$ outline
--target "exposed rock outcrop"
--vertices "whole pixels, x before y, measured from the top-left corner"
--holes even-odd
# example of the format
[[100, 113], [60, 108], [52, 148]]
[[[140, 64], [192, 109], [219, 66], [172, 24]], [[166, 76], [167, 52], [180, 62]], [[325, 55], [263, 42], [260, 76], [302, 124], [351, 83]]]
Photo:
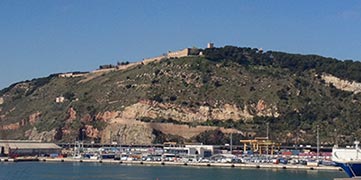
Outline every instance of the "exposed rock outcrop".
[[[110, 139], [110, 135], [112, 135], [112, 140], [120, 141], [122, 143], [128, 142], [132, 142], [135, 144], [150, 144], [154, 139], [154, 135], [149, 133], [149, 131], [157, 130], [165, 134], [177, 135], [186, 139], [196, 136], [203, 132], [210, 130], [214, 130], [218, 128], [224, 133], [235, 133], [242, 134], [244, 133], [235, 129], [229, 129], [221, 128], [213, 126], [201, 126], [191, 127], [187, 125], [181, 125], [169, 123], [150, 123], [138, 121], [134, 120], [136, 119], [117, 118], [112, 120], [108, 126], [102, 131], [102, 141], [109, 143]], [[137, 134], [137, 139], [133, 141], [132, 136], [129, 137], [129, 134], [123, 134], [126, 133]], [[140, 132], [144, 130], [144, 133]]]
[[32, 114], [28, 117], [30, 118], [28, 119], [30, 124], [33, 125], [38, 121], [41, 115], [41, 113], [40, 112], [36, 112]]
[[76, 118], [77, 112], [73, 109], [75, 108], [71, 107], [68, 109], [68, 115], [67, 122], [71, 122], [75, 120], [76, 120]]
[[[39, 118], [40, 118], [41, 114], [40, 112], [35, 112], [37, 113], [34, 113], [28, 116], [28, 119], [23, 119], [16, 123], [13, 123], [0, 126], [0, 130], [16, 130], [24, 126], [29, 123], [31, 124], [29, 125], [34, 125]], [[2, 116], [0, 119], [2, 119], [6, 116]]]
[[3, 97], [0, 97], [0, 104], [1, 106], [4, 102], [4, 101]]
[[85, 132], [87, 137], [92, 138], [98, 138], [100, 136], [99, 131], [96, 127], [95, 129], [92, 125], [85, 125]]
[[83, 122], [88, 122], [92, 121], [92, 118], [90, 114], [87, 114], [85, 115], [81, 118], [82, 123]]
[[255, 108], [257, 117], [258, 116], [262, 116], [275, 117], [279, 117], [280, 114], [277, 111], [277, 107], [275, 106], [265, 104], [267, 103], [262, 99], [260, 99], [257, 103], [257, 104]]
[[57, 133], [55, 129], [51, 130], [52, 131], [48, 131], [38, 132], [35, 126], [34, 128], [29, 130], [25, 132], [25, 136], [28, 137], [29, 140], [41, 140], [43, 142], [51, 142], [53, 141], [56, 134]]
[[[119, 141], [122, 143], [147, 144], [151, 144], [155, 137], [152, 133], [153, 130], [157, 130], [165, 134], [169, 134], [179, 136], [188, 139], [208, 130], [214, 130], [220, 127], [206, 126], [201, 126], [191, 127], [188, 125], [183, 125], [168, 123], [151, 123], [138, 121], [136, 120], [145, 117], [156, 119], [158, 118], [167, 119], [172, 119], [181, 122], [192, 123], [203, 122], [214, 119], [221, 120], [226, 120], [231, 119], [235, 120], [242, 119], [251, 119], [254, 117], [248, 112], [247, 105], [243, 110], [236, 106], [237, 105], [226, 104], [217, 108], [206, 106], [201, 106], [195, 110], [190, 108], [168, 103], [159, 103], [154, 101], [144, 100], [127, 107], [126, 106], [122, 112], [106, 112], [97, 114], [96, 119], [110, 123], [101, 133], [101, 138], [103, 142], [115, 141]], [[251, 107], [259, 114], [266, 116], [275, 116], [274, 109], [268, 107], [264, 100], [260, 100], [256, 107]], [[244, 134], [236, 129], [228, 129], [220, 128], [221, 131], [225, 133], [235, 133]], [[96, 138], [98, 135], [96, 130], [93, 134], [91, 127], [87, 127], [87, 136]]]
[[21, 122], [16, 122], [18, 123], [13, 123], [5, 125], [2, 125], [0, 128], [0, 130], [15, 130], [20, 128], [20, 126]]
[[153, 129], [143, 124], [130, 124], [132, 125], [124, 124], [114, 124], [107, 126], [102, 133], [102, 142], [106, 142], [113, 141], [123, 144], [152, 144], [153, 141], [155, 137], [152, 133]]
[[215, 108], [207, 106], [201, 106], [197, 109], [194, 109], [183, 107], [182, 106], [168, 103], [160, 103], [153, 101], [147, 101], [145, 100], [132, 105], [125, 108], [121, 115], [121, 117], [128, 119], [135, 119], [143, 117], [156, 118], [173, 119], [182, 122], [203, 122], [212, 119], [224, 120], [233, 119], [251, 119], [254, 117], [247, 111], [247, 107], [243, 110], [236, 106], [237, 105], [226, 104], [218, 108]]
[[329, 74], [322, 74], [322, 78], [326, 83], [331, 84], [336, 87], [336, 88], [341, 90], [346, 91], [352, 92], [356, 94], [361, 92], [361, 83], [354, 81], [350, 82], [352, 81], [343, 80], [337, 77], [333, 76]]
[[117, 118], [115, 117], [119, 116], [119, 112], [115, 111], [107, 111], [103, 113], [98, 113], [96, 116], [96, 120], [98, 120], [106, 122], [111, 120], [112, 119]]

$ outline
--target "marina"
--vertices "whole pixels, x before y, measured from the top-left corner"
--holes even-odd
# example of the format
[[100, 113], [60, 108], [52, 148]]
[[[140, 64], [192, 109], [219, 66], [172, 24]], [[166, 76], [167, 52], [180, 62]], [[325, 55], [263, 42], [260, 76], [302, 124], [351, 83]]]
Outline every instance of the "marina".
[[[239, 163], [201, 163], [196, 162], [192, 163], [172, 162], [165, 162], [143, 161], [124, 161], [108, 159], [100, 160], [84, 159], [62, 158], [39, 158], [35, 160], [30, 158], [28, 161], [52, 162], [63, 163], [102, 163], [117, 164], [140, 165], [164, 166], [188, 166], [211, 167], [218, 167], [241, 168], [255, 168], [260, 169], [258, 168], [279, 169], [288, 169], [311, 170], [316, 170], [337, 171], [341, 171], [340, 167], [328, 166], [316, 166], [312, 167], [303, 165], [285, 165], [277, 164], [255, 163], [249, 163], [245, 164]], [[1, 162], [21, 162], [17, 159], [0, 159]]]
[[[270, 147], [270, 149], [266, 149], [268, 141], [263, 141], [257, 145], [257, 141], [243, 141], [251, 144], [234, 148], [200, 144], [180, 145], [173, 143], [167, 143], [162, 145], [152, 146], [134, 146], [125, 145], [102, 147], [95, 147], [85, 146], [81, 142], [77, 142], [72, 146], [65, 146], [62, 148], [54, 144], [28, 141], [9, 141], [3, 141], [3, 155], [0, 159], [1, 162], [18, 162], [33, 161], [67, 163], [98, 163], [119, 164], [140, 165], [163, 166], [181, 166], [204, 167], [219, 167], [242, 168], [271, 169], [287, 169], [310, 170], [325, 170], [338, 171], [342, 170], [331, 161], [331, 153], [326, 149], [319, 153], [315, 153], [312, 147], [306, 146], [302, 149], [291, 149]], [[252, 150], [253, 147], [258, 150]]]

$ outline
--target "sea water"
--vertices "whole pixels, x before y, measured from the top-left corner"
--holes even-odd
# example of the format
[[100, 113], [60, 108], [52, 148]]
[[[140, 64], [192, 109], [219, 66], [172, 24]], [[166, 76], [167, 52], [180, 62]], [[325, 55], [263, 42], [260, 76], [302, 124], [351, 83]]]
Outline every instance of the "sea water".
[[119, 164], [95, 163], [72, 163], [32, 162], [20, 162], [16, 163], [12, 162], [0, 162], [0, 180], [108, 180], [106, 179], [113, 180], [332, 180], [336, 178], [346, 177], [345, 172], [337, 171], [299, 170], [279, 169], [263, 169], [231, 168], [208, 167], [170, 166], [129, 165]]

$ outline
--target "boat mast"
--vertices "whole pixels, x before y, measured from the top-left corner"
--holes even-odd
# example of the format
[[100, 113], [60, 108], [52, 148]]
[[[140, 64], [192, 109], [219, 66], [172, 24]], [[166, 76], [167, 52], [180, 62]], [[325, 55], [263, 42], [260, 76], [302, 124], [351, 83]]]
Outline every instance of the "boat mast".
[[317, 162], [319, 162], [319, 153], [320, 149], [319, 144], [320, 144], [319, 135], [319, 125], [317, 125]]
[[358, 157], [359, 152], [358, 148], [359, 149], [358, 145], [361, 143], [359, 141], [355, 141], [354, 144], [355, 144], [356, 154], [356, 158], [358, 161], [359, 155]]
[[232, 148], [233, 144], [233, 134], [231, 131], [230, 138], [230, 154], [232, 154], [233, 146]]

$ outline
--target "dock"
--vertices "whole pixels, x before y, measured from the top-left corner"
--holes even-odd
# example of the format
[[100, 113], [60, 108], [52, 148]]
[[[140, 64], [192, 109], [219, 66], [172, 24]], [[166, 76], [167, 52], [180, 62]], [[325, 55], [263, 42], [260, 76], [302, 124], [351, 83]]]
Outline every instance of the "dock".
[[186, 163], [182, 162], [159, 161], [126, 161], [107, 159], [97, 160], [85, 159], [63, 158], [39, 158], [39, 161], [44, 162], [67, 162], [90, 163], [107, 163], [118, 164], [139, 165], [143, 165], [166, 166], [184, 166], [207, 167], [217, 167], [240, 168], [258, 168], [263, 169], [261, 168], [276, 169], [289, 169], [310, 170], [314, 170], [335, 171], [341, 171], [342, 169], [338, 167], [330, 166], [311, 166], [313, 167], [302, 165], [296, 165], [274, 164], [252, 163], [211, 163], [189, 162]]
[[[72, 163], [109, 163], [116, 164], [139, 165], [143, 165], [166, 166], [183, 166], [206, 167], [217, 167], [240, 168], [256, 168], [263, 169], [261, 168], [276, 169], [290, 169], [309, 170], [313, 170], [336, 171], [342, 171], [342, 169], [338, 167], [332, 166], [311, 166], [301, 165], [281, 164], [277, 164], [255, 163], [213, 163], [191, 162], [181, 162], [159, 161], [125, 161], [109, 159], [100, 159], [96, 160], [90, 159], [85, 159], [63, 158], [50, 158], [34, 157], [32, 158], [19, 158], [15, 159], [9, 158], [0, 158], [0, 162], [19, 162], [28, 161], [51, 162], [56, 162], [61, 163], [65, 162]], [[347, 180], [346, 179], [339, 179], [333, 179], [336, 180]], [[355, 177], [351, 179], [356, 179]]]

